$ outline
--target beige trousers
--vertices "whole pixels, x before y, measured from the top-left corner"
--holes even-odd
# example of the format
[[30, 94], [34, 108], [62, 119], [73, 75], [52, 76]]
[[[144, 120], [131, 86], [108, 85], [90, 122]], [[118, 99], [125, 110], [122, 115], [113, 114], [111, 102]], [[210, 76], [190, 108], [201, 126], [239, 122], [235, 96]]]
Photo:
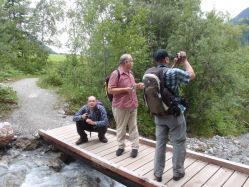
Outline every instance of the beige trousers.
[[128, 125], [129, 138], [132, 143], [132, 149], [138, 149], [139, 147], [139, 135], [137, 125], [137, 109], [120, 109], [112, 107], [112, 110], [114, 118], [116, 122], [117, 137], [118, 145], [119, 148], [124, 149], [125, 147], [125, 143], [126, 129]]

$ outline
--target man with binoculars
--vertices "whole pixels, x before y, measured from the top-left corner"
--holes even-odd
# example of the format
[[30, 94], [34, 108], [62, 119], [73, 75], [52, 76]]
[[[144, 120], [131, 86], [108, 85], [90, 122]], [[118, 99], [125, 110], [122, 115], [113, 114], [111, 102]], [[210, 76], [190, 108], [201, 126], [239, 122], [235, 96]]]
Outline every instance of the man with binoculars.
[[[155, 122], [156, 126], [156, 147], [154, 165], [154, 175], [156, 181], [161, 182], [165, 166], [165, 159], [166, 144], [169, 139], [171, 140], [173, 147], [173, 155], [172, 159], [173, 165], [173, 180], [177, 181], [184, 177], [185, 173], [184, 164], [186, 152], [185, 142], [186, 140], [186, 123], [184, 115], [185, 107], [179, 104], [180, 111], [178, 115], [174, 115], [170, 113], [164, 116], [156, 115], [154, 117]], [[186, 52], [181, 51], [175, 56], [173, 65], [170, 69], [169, 64], [169, 55], [165, 49], [160, 49], [156, 51], [154, 57], [157, 68], [163, 68], [164, 76], [164, 86], [170, 89], [174, 94], [174, 95], [179, 96], [178, 87], [183, 84], [187, 84], [195, 78], [195, 73], [187, 58]], [[183, 66], [183, 70], [179, 68], [180, 65]]]

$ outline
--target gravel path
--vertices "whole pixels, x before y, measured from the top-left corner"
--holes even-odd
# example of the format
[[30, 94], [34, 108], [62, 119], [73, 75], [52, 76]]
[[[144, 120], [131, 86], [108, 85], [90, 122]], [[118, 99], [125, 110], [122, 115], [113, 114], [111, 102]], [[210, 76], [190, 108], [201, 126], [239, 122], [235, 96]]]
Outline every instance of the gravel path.
[[38, 80], [37, 78], [27, 78], [15, 82], [10, 84], [10, 85], [17, 93], [19, 99], [19, 103], [20, 107], [13, 112], [7, 121], [11, 123], [16, 134], [21, 135], [27, 136], [28, 135], [32, 135], [36, 134], [39, 129], [43, 129], [45, 130], [50, 129], [72, 123], [71, 118], [64, 115], [64, 111], [60, 109], [56, 109], [54, 108], [57, 101], [57, 95], [50, 91], [39, 88], [36, 84]]

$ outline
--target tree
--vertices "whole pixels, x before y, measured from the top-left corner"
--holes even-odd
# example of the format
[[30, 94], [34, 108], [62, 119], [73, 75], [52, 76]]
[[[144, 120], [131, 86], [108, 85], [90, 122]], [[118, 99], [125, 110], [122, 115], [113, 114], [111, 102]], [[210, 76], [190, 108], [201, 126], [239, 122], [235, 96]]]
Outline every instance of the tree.
[[65, 4], [64, 0], [41, 0], [36, 4], [35, 8], [31, 9], [31, 16], [29, 16], [28, 24], [26, 29], [29, 31], [32, 36], [34, 36], [40, 41], [44, 44], [56, 44], [55, 38], [53, 38], [57, 33], [58, 35], [59, 28], [58, 21], [62, 22], [64, 18], [64, 12]]

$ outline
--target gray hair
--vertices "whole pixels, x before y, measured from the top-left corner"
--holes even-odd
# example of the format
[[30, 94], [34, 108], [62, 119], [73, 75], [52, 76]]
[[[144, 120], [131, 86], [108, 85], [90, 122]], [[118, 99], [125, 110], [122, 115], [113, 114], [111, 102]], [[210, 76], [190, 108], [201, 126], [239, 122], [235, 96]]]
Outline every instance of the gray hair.
[[131, 55], [129, 54], [124, 54], [120, 57], [119, 64], [123, 64], [125, 61], [126, 60], [131, 59]]

